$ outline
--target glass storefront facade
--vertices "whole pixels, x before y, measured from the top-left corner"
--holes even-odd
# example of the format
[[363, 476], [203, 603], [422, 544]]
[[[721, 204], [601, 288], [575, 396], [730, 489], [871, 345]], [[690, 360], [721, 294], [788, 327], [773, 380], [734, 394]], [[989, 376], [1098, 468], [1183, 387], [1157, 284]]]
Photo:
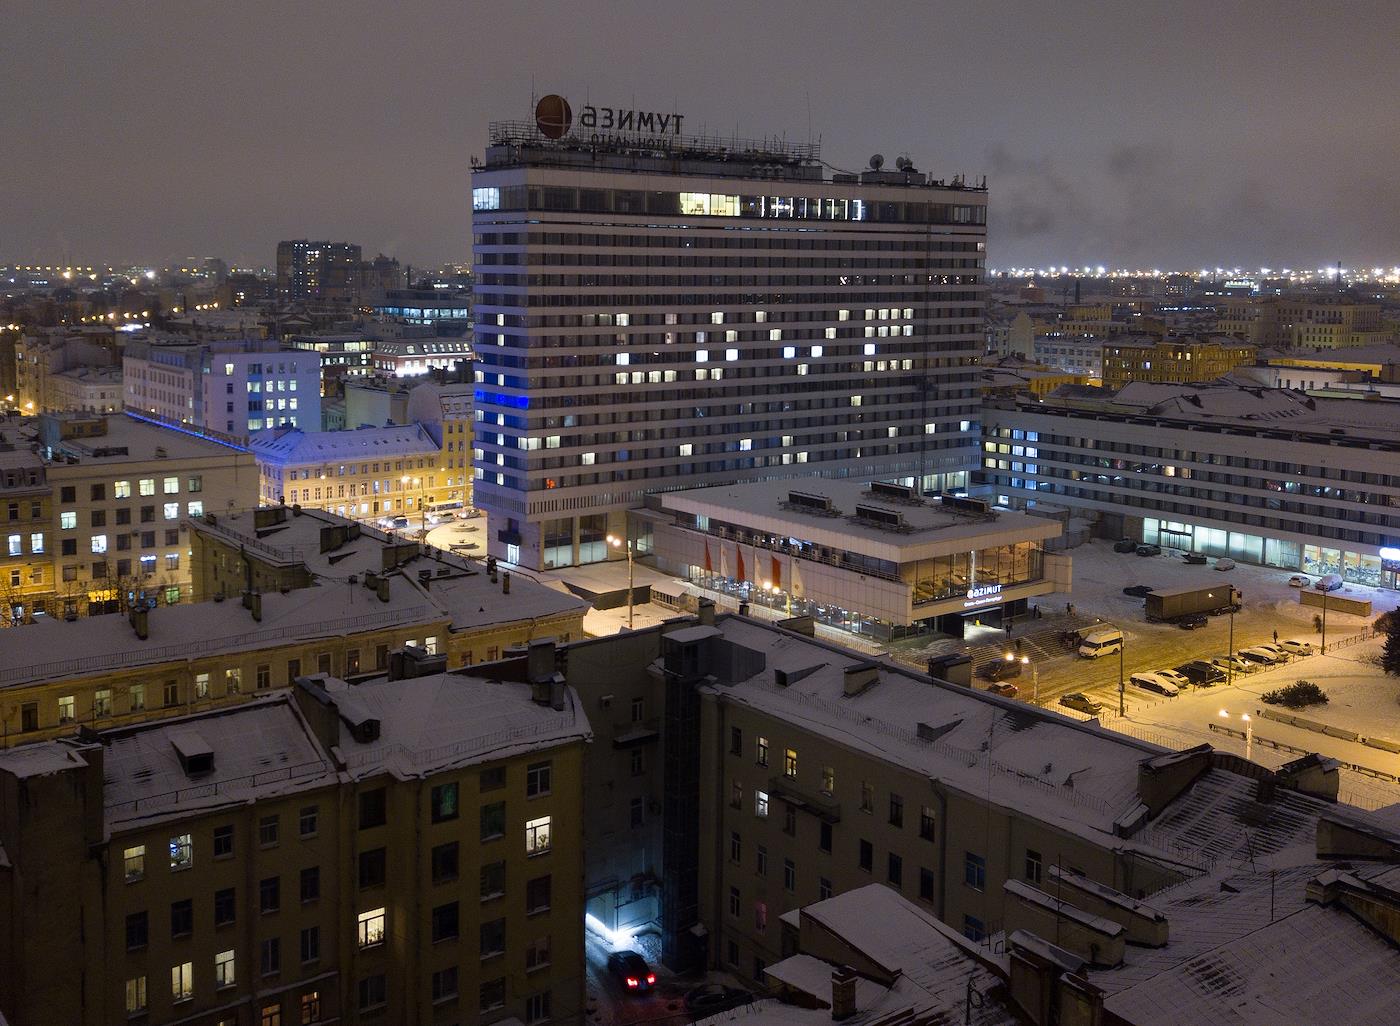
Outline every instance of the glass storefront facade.
[[1315, 577], [1338, 573], [1346, 582], [1367, 586], [1394, 589], [1400, 586], [1396, 571], [1382, 569], [1380, 556], [1354, 552], [1343, 549], [1198, 526], [1188, 523], [1146, 518], [1143, 522], [1143, 541], [1186, 551], [1199, 551], [1209, 556], [1228, 557], [1243, 562], [1302, 572]]
[[998, 583], [1007, 586], [1039, 580], [1042, 576], [1042, 546], [1040, 542], [1028, 541], [1012, 545], [1000, 546], [910, 562], [900, 566], [900, 577], [914, 587], [913, 605], [950, 598], [967, 592], [970, 587]]

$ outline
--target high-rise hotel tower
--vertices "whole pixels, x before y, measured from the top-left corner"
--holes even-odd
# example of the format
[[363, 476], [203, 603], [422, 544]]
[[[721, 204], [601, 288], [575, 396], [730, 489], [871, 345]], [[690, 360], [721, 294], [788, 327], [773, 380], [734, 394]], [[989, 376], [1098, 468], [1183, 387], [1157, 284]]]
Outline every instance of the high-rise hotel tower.
[[[807, 476], [921, 480], [927, 489], [960, 488], [978, 458], [978, 391], [973, 364], [982, 349], [986, 189], [930, 179], [902, 157], [895, 170], [824, 174], [818, 146], [682, 135], [680, 114], [590, 106], [573, 110], [561, 96], [541, 99], [532, 121], [493, 123], [485, 163], [474, 169], [472, 184], [477, 356], [475, 502], [488, 513], [489, 553], [536, 570], [607, 559], [607, 535], [626, 531], [626, 513], [651, 492], [758, 478]], [[630, 535], [640, 553], [647, 550], [645, 524], [638, 521]]]

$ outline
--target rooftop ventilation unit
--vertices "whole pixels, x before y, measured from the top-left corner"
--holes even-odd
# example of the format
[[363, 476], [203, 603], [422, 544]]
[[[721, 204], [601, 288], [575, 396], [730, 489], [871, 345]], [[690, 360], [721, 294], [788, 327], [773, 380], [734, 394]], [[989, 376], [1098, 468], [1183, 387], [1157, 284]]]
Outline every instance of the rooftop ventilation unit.
[[811, 493], [793, 491], [789, 493], [787, 501], [789, 505], [816, 512], [833, 513], [832, 500], [827, 496]]
[[863, 505], [857, 505], [855, 513], [856, 518], [872, 525], [892, 530], [904, 530], [908, 529], [902, 513], [873, 506]]
[[914, 486], [903, 485], [885, 482], [872, 482], [869, 487], [869, 494], [904, 502], [919, 503], [919, 498]]
[[991, 514], [991, 506], [986, 500], [963, 496], [959, 496], [944, 492], [940, 496], [940, 502], [943, 507], [951, 510], [987, 516]]
[[214, 750], [195, 729], [183, 728], [171, 731], [169, 737], [182, 767], [187, 776], [192, 778], [210, 774], [214, 768]]

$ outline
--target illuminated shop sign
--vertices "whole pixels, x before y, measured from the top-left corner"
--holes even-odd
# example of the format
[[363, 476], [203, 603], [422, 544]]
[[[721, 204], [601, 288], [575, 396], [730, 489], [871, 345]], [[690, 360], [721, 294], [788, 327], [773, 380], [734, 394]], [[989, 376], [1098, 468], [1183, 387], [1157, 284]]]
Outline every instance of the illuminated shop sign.
[[1001, 583], [981, 586], [973, 587], [966, 592], [965, 608], [974, 608], [999, 602], [1003, 587]]
[[539, 99], [535, 109], [536, 126], [547, 139], [560, 139], [569, 134], [575, 125], [597, 140], [613, 136], [646, 137], [679, 137], [684, 116], [677, 113], [656, 112], [644, 110], [589, 105], [581, 106], [575, 119], [572, 106], [561, 96], [551, 94]]

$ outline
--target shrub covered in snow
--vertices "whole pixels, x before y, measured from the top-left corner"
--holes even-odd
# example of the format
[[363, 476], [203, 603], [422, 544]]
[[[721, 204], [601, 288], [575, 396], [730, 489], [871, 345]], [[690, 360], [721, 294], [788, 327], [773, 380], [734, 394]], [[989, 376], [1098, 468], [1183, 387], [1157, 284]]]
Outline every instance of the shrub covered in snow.
[[1328, 703], [1328, 696], [1319, 686], [1310, 681], [1300, 679], [1293, 684], [1267, 692], [1261, 697], [1266, 704], [1279, 705], [1294, 709], [1303, 708], [1311, 705]]

